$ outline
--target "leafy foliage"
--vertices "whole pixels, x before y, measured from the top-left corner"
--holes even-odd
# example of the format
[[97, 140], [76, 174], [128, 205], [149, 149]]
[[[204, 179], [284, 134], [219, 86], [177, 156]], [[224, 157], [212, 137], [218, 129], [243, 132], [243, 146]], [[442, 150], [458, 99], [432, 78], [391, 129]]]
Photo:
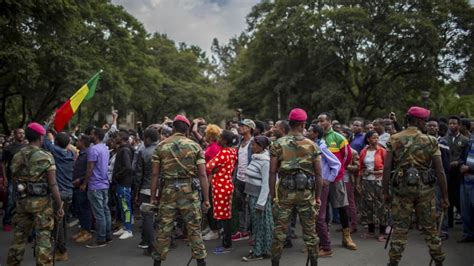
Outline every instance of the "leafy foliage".
[[[435, 94], [448, 83], [452, 83], [462, 77], [454, 89], [463, 88], [465, 92], [472, 94], [472, 72], [474, 9], [465, 1], [331, 1], [301, 0], [289, 1], [277, 0], [263, 2], [253, 8], [247, 19], [249, 29], [243, 34], [247, 37], [239, 46], [235, 46], [236, 39], [231, 40], [230, 46], [240, 48], [232, 61], [224, 57], [223, 63], [232, 62], [225, 75], [232, 86], [228, 105], [245, 108], [246, 112], [259, 117], [281, 117], [290, 109], [297, 106], [307, 109], [313, 117], [322, 111], [330, 111], [343, 121], [355, 116], [374, 117], [393, 111], [403, 111], [411, 103], [420, 105], [420, 92], [426, 90]], [[435, 102], [429, 101], [434, 108]], [[233, 53], [225, 51], [225, 55]]]
[[113, 107], [123, 113], [135, 111], [144, 123], [157, 122], [163, 116], [185, 111], [192, 115], [210, 115], [212, 111], [210, 103], [218, 97], [218, 91], [207, 73], [212, 67], [203, 53], [198, 47], [182, 44], [178, 46], [164, 35], [151, 35], [146, 32], [143, 25], [121, 7], [113, 5], [107, 0], [92, 1], [56, 0], [45, 1], [0, 1], [0, 119], [5, 133], [14, 127], [22, 126], [29, 120], [41, 121], [75, 92], [93, 73], [102, 68], [104, 72], [93, 100], [82, 105], [75, 119], [84, 124], [92, 121], [96, 114], [108, 113]]

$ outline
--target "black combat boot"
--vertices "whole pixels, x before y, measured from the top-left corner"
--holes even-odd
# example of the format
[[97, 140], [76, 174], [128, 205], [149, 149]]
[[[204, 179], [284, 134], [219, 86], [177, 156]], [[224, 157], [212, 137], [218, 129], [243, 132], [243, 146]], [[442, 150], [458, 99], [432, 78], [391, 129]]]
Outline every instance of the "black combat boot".
[[154, 266], [161, 266], [161, 261], [157, 260], [154, 260]]
[[206, 266], [206, 263], [204, 259], [197, 259], [197, 266]]
[[388, 266], [398, 266], [398, 262], [394, 261], [390, 261], [387, 265]]
[[274, 260], [273, 258], [271, 262], [272, 264], [270, 265], [275, 266], [279, 266], [279, 260]]

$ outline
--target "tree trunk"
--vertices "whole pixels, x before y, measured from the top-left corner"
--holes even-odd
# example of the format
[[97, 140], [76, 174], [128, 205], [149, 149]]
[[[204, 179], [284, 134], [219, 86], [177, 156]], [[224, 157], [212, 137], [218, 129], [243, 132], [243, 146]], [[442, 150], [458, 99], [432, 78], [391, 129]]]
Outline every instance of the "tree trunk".
[[1, 106], [1, 110], [0, 117], [2, 122], [2, 126], [5, 133], [5, 134], [9, 135], [10, 133], [10, 131], [7, 120], [6, 119], [6, 102], [7, 98], [8, 88], [5, 88], [3, 95]]
[[24, 124], [25, 125], [27, 115], [26, 117], [26, 101], [25, 96], [22, 95], [21, 97], [22, 103], [22, 119], [19, 125], [19, 128], [23, 128]]

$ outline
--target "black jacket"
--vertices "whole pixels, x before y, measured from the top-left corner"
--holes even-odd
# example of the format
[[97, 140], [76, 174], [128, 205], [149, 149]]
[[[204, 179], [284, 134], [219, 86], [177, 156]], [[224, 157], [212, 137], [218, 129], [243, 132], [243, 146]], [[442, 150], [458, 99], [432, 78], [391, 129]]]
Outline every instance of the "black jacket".
[[152, 161], [152, 157], [154, 153], [157, 143], [152, 143], [139, 152], [138, 155], [135, 172], [135, 185], [134, 185], [138, 192], [142, 189], [151, 189]]
[[112, 181], [124, 187], [131, 187], [133, 180], [132, 173], [133, 173], [132, 169], [133, 151], [132, 147], [128, 143], [120, 146], [117, 152], [112, 177]]

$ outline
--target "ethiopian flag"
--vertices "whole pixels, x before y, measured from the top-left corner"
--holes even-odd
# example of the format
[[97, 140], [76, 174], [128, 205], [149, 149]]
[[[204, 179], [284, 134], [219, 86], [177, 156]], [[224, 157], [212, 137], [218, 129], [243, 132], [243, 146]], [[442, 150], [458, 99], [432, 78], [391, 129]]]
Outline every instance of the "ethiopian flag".
[[83, 100], [87, 100], [91, 99], [94, 95], [96, 88], [100, 75], [104, 71], [100, 70], [70, 98], [58, 109], [56, 111], [54, 122], [56, 132], [60, 132], [64, 127], [71, 119], [79, 107]]

